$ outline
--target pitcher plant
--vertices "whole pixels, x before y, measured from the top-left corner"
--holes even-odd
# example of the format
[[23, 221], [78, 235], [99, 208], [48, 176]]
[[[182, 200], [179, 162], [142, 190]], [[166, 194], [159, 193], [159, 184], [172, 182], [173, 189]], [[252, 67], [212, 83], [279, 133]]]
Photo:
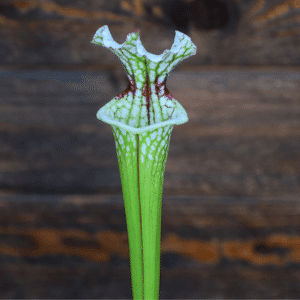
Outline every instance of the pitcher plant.
[[172, 95], [166, 87], [166, 80], [168, 75], [173, 68], [188, 57], [196, 54], [196, 47], [188, 36], [178, 31], [175, 32], [175, 40], [170, 50], [165, 50], [161, 55], [155, 55], [147, 52], [141, 42], [139, 35], [139, 29], [128, 35], [124, 43], [119, 44], [113, 40], [107, 24], [96, 31], [92, 43], [109, 49], [116, 55], [123, 65], [127, 74], [129, 81], [128, 87], [104, 106], [97, 113], [98, 119], [112, 126], [119, 166], [125, 210], [129, 245], [131, 280], [133, 299], [159, 299], [161, 236], [161, 217], [164, 171], [169, 148], [170, 138], [173, 126], [188, 122], [188, 117], [186, 111]]

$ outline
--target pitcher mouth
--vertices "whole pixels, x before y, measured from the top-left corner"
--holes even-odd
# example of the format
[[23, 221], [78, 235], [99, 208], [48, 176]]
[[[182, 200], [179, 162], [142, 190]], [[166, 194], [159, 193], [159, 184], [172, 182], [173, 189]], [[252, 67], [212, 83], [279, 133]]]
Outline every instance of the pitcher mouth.
[[106, 109], [104, 105], [97, 113], [97, 118], [105, 123], [112, 125], [114, 125], [129, 132], [133, 134], [141, 134], [145, 132], [151, 131], [156, 129], [159, 128], [172, 125], [179, 125], [188, 122], [188, 118], [187, 114], [182, 112], [180, 115], [173, 119], [165, 121], [160, 122], [155, 124], [149, 125], [143, 127], [137, 128], [112, 119], [108, 116], [103, 113], [102, 109]]
[[[179, 31], [175, 31], [175, 36], [173, 44], [170, 49], [164, 50], [162, 54], [158, 55], [150, 53], [144, 48], [140, 39], [139, 29], [138, 29], [131, 33], [127, 35], [124, 43], [122, 44], [117, 43], [113, 38], [107, 25], [105, 25], [98, 29], [95, 34], [91, 43], [97, 44], [102, 42], [103, 44], [104, 47], [111, 48], [115, 50], [118, 50], [129, 44], [133, 36], [137, 34], [136, 45], [137, 54], [142, 57], [143, 55], [150, 61], [156, 63], [163, 60], [171, 54], [177, 54], [185, 46], [187, 42], [193, 46], [190, 55], [194, 55], [196, 52], [196, 48], [191, 41], [191, 38]], [[100, 37], [102, 37], [102, 41], [101, 41]]]

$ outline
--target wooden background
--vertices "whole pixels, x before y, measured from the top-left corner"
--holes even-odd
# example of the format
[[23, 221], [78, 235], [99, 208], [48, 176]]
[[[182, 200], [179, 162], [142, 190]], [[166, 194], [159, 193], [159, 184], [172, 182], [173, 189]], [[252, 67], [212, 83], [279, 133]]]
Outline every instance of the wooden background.
[[176, 30], [188, 34], [197, 47], [197, 54], [182, 63], [168, 76], [167, 87], [188, 112], [189, 122], [173, 128], [165, 175], [162, 220], [161, 299], [300, 299], [300, 260], [299, 211], [300, 179], [300, 104], [299, 39], [300, 1], [251, 0], [209, 1], [66, 1], [2, 1], [0, 5], [0, 288], [0, 299], [88, 299], [131, 299], [128, 246], [124, 208], [115, 145], [110, 126], [95, 119], [97, 110], [127, 87], [127, 78], [117, 58], [106, 49], [89, 43], [98, 28], [107, 24], [115, 40], [122, 44], [128, 34], [139, 28], [142, 42], [149, 52], [159, 54], [172, 45]]
[[198, 48], [196, 55], [190, 58], [182, 64], [186, 65], [282, 65], [299, 66], [300, 62], [299, 53], [300, 37], [299, 32], [300, 4], [299, 0], [171, 0], [90, 0], [86, 1], [78, 0], [2, 0], [0, 6], [1, 11], [0, 18], [1, 30], [0, 43], [1, 47], [0, 64], [10, 65], [21, 64], [28, 68], [45, 67], [80, 67], [85, 69], [89, 66], [96, 68], [103, 67], [109, 67], [120, 64], [111, 52], [89, 44], [98, 28], [104, 25], [108, 25], [115, 40], [119, 43], [123, 43], [127, 35], [139, 28], [142, 43], [149, 52], [159, 54], [172, 46], [176, 29], [189, 35]]

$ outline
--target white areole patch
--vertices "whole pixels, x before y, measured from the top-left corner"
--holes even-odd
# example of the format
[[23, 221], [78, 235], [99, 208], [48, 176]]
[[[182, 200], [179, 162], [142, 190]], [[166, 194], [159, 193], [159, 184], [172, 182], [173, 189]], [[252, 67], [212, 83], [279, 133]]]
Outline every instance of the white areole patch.
[[145, 143], [143, 143], [141, 149], [143, 154], [146, 155], [146, 148], [147, 148]]
[[148, 147], [150, 144], [150, 138], [148, 137], [147, 136], [146, 140]]
[[155, 140], [157, 133], [156, 131], [155, 131], [151, 133], [150, 136], [152, 140]]

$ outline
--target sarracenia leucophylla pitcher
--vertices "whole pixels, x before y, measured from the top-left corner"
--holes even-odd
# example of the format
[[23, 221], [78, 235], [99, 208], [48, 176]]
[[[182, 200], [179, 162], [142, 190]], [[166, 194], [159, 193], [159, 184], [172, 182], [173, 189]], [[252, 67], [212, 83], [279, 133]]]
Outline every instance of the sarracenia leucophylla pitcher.
[[170, 138], [173, 126], [188, 122], [188, 117], [186, 111], [172, 95], [166, 87], [166, 80], [168, 75], [173, 68], [188, 57], [196, 54], [196, 47], [188, 36], [178, 31], [175, 32], [175, 40], [170, 50], [166, 50], [160, 55], [149, 54], [141, 43], [138, 30], [128, 35], [124, 44], [119, 44], [113, 40], [107, 24], [97, 30], [92, 43], [109, 49], [116, 55], [123, 65], [130, 82], [127, 88], [98, 111], [97, 118], [102, 121], [111, 125], [115, 141], [123, 193], [129, 244], [130, 265], [133, 299], [159, 299], [161, 235], [161, 217], [164, 171], [169, 148]]

